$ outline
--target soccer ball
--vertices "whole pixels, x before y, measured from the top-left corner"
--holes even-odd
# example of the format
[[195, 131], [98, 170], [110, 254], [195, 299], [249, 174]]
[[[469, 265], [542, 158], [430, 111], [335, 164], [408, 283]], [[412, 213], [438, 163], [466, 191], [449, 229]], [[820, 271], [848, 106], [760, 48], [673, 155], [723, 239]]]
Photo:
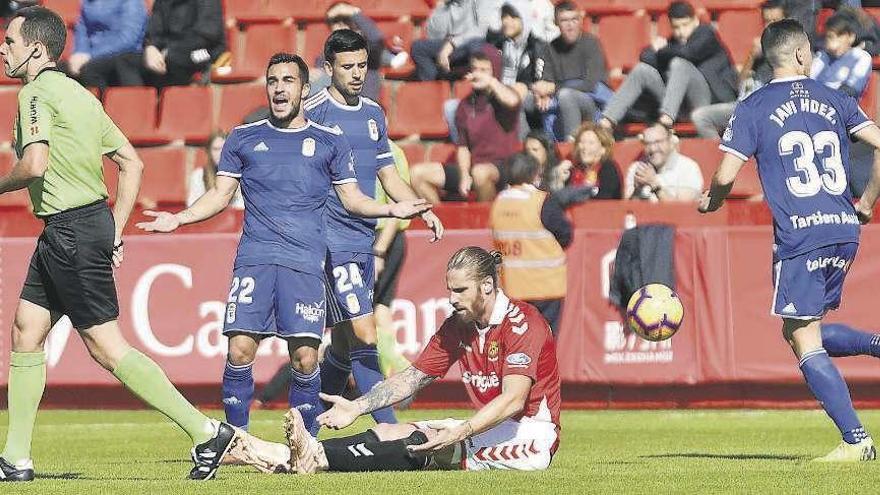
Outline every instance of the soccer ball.
[[644, 339], [655, 342], [665, 340], [673, 336], [679, 329], [683, 319], [683, 306], [677, 294], [668, 287], [662, 284], [655, 283], [644, 286], [634, 293], [628, 302], [626, 314], [626, 322], [630, 329]]

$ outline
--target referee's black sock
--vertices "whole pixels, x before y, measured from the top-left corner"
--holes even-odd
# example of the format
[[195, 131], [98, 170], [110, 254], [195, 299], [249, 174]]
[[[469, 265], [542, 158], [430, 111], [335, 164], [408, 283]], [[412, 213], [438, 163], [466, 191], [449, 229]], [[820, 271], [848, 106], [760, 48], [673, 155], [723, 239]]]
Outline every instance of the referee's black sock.
[[[430, 456], [423, 454], [410, 452], [406, 449], [408, 445], [418, 445], [429, 441], [422, 431], [415, 431], [408, 438], [391, 441], [372, 441], [364, 434], [373, 432], [369, 431], [355, 436], [321, 442], [324, 448], [330, 471], [347, 472], [382, 471], [410, 471], [423, 469], [429, 464]], [[373, 434], [373, 440], [377, 437]]]

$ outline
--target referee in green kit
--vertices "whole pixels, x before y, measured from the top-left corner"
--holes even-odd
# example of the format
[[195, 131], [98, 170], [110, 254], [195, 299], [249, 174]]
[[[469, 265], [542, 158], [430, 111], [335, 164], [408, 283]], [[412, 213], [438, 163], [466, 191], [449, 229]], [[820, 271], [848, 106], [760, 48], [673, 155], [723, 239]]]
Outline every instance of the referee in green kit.
[[[9, 24], [0, 51], [7, 76], [22, 79], [13, 140], [18, 159], [9, 175], [0, 178], [0, 194], [28, 187], [34, 213], [46, 223], [30, 263], [14, 320], [8, 386], [9, 427], [0, 463], [0, 481], [29, 481], [35, 478], [30, 446], [36, 414], [46, 381], [46, 363], [43, 345], [52, 325], [63, 315], [68, 315], [94, 360], [111, 373], [138, 397], [176, 422], [191, 438], [194, 446], [191, 453], [195, 466], [188, 475], [192, 479], [212, 479], [224, 455], [233, 444], [234, 428], [201, 414], [175, 389], [157, 363], [129, 345], [122, 335], [117, 321], [119, 312], [113, 271], [123, 260], [122, 233], [132, 210], [139, 190], [143, 166], [133, 147], [104, 111], [98, 99], [55, 66], [65, 47], [66, 30], [61, 17], [46, 8], [33, 7], [20, 10]], [[102, 175], [102, 155], [108, 155], [119, 167], [118, 191], [112, 213], [107, 204], [108, 193]]]

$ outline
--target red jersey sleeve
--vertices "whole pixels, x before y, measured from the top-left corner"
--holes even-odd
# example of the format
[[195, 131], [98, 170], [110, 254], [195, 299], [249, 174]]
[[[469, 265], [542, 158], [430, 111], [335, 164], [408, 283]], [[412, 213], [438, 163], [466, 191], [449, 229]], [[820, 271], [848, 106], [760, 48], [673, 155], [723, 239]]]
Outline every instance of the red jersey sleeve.
[[454, 363], [458, 361], [463, 350], [458, 330], [451, 317], [441, 327], [431, 338], [425, 348], [413, 363], [415, 368], [430, 376], [443, 377]]
[[514, 374], [529, 376], [533, 381], [537, 381], [538, 364], [541, 353], [548, 338], [553, 338], [546, 322], [534, 308], [521, 307], [525, 315], [524, 321], [517, 325], [511, 321], [511, 329], [504, 334], [503, 349], [503, 361], [502, 376]]

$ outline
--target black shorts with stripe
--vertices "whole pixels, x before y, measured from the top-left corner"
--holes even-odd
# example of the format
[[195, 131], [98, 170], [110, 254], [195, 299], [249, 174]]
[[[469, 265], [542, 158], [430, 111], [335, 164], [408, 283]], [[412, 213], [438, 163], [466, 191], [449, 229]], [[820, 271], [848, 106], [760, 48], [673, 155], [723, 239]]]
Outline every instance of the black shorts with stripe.
[[67, 315], [76, 329], [83, 330], [118, 318], [119, 310], [112, 265], [112, 257], [115, 227], [113, 216], [106, 202], [102, 201], [44, 217], [45, 227], [38, 240], [35, 251], [31, 259], [21, 298], [49, 310], [54, 313]]

